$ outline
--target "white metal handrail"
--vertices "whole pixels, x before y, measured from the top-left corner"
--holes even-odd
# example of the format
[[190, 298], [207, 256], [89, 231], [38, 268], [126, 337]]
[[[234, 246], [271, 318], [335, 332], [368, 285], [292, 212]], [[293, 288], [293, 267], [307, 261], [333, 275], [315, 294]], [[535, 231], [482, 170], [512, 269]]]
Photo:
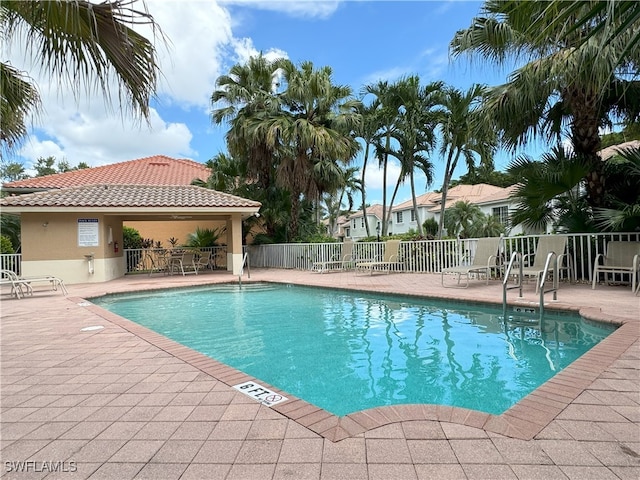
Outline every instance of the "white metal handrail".
[[250, 269], [248, 252], [245, 252], [243, 256], [242, 263], [240, 270], [239, 277], [239, 285], [242, 285], [242, 278], [244, 271], [244, 267], [246, 264], [248, 276], [249, 280], [250, 278]]
[[[503, 285], [503, 313], [506, 320], [507, 291], [512, 289], [519, 288], [519, 298], [523, 297], [523, 289], [522, 282], [523, 274], [522, 255], [520, 252], [514, 251], [511, 256], [511, 257], [504, 274]], [[511, 273], [513, 266], [517, 263], [519, 271], [517, 278], [517, 284], [513, 286], [509, 287], [508, 284]]]
[[[542, 318], [544, 311], [544, 293], [553, 292], [553, 300], [557, 300], [557, 293], [559, 281], [558, 260], [558, 255], [554, 252], [549, 252], [546, 259], [544, 269], [540, 281], [539, 289], [540, 295], [540, 318]], [[544, 287], [549, 271], [549, 266], [553, 258], [553, 284], [551, 289], [545, 291]]]

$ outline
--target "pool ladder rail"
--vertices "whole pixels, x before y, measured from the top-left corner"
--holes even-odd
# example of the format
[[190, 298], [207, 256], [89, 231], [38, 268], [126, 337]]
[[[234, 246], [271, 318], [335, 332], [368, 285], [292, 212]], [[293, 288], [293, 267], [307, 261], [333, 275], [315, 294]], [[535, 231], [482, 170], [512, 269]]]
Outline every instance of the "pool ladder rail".
[[244, 273], [244, 268], [246, 264], [248, 276], [249, 280], [250, 278], [250, 266], [249, 261], [248, 252], [245, 252], [243, 256], [242, 263], [239, 275], [239, 284], [241, 287], [242, 283], [242, 277]]
[[[540, 296], [539, 300], [540, 318], [542, 318], [544, 311], [544, 297], [545, 293], [553, 292], [553, 300], [557, 300], [557, 293], [559, 281], [558, 260], [558, 255], [554, 252], [549, 252], [546, 259], [544, 269], [540, 278], [539, 291]], [[512, 253], [510, 260], [504, 275], [503, 284], [503, 312], [506, 319], [507, 297], [507, 291], [515, 288], [519, 289], [519, 296], [521, 299], [523, 295], [522, 291], [523, 273], [522, 254], [516, 251]], [[553, 285], [547, 290], [545, 290], [545, 285], [548, 275], [550, 266], [553, 266]], [[510, 275], [516, 275], [516, 284], [513, 286], [508, 286]], [[519, 271], [513, 273], [511, 272], [516, 264]]]

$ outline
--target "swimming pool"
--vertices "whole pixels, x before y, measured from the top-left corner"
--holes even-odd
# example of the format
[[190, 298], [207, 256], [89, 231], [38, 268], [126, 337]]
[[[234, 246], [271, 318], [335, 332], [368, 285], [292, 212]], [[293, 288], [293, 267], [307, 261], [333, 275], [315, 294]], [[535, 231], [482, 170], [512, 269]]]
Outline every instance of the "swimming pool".
[[91, 300], [96, 304], [339, 416], [382, 405], [422, 403], [458, 406], [499, 415], [583, 354], [613, 331], [614, 327], [587, 322], [578, 316], [547, 311], [543, 323], [535, 316], [508, 310], [506, 322], [501, 307], [390, 295], [275, 284], [214, 285], [212, 286], [134, 294], [108, 296]]

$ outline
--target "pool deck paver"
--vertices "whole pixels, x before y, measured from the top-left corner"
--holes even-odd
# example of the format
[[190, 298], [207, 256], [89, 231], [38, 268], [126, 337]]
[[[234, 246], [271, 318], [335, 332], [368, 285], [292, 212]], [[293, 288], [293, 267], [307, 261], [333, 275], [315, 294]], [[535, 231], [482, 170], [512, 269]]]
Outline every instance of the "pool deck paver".
[[[17, 300], [2, 295], [0, 331], [0, 444], [2, 467], [0, 478], [183, 479], [469, 479], [476, 478], [549, 479], [640, 479], [640, 299], [624, 287], [600, 285], [593, 291], [588, 284], [561, 284], [557, 302], [546, 296], [546, 308], [579, 309], [584, 316], [623, 325], [616, 332], [505, 413], [498, 416], [463, 409], [431, 405], [403, 405], [373, 409], [338, 418], [285, 392], [289, 401], [268, 408], [230, 387], [253, 378], [84, 301], [101, 294], [238, 281], [226, 272], [213, 272], [196, 276], [133, 275], [103, 284], [70, 285], [68, 298], [57, 292], [37, 291], [32, 298]], [[320, 274], [289, 270], [261, 269], [252, 271], [250, 281], [270, 281], [494, 303], [502, 302], [501, 284], [474, 282], [467, 289], [442, 288], [439, 275], [401, 273], [363, 276], [349, 272]], [[521, 300], [515, 291], [508, 292], [509, 304], [538, 307], [533, 284], [527, 284]], [[86, 326], [103, 325], [100, 331], [80, 331]]]

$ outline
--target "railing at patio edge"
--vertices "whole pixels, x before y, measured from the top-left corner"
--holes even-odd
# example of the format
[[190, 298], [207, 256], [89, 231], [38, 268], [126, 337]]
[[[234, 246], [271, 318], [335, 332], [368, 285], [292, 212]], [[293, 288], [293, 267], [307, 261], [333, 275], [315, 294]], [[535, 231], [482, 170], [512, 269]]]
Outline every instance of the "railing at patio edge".
[[[401, 243], [399, 255], [405, 271], [419, 273], [440, 273], [441, 269], [471, 262], [475, 253], [477, 239], [448, 239], [441, 240], [407, 241]], [[310, 270], [313, 262], [337, 260], [341, 253], [341, 243], [295, 243], [297, 244], [250, 245], [245, 248], [251, 257], [251, 268], [274, 268]], [[627, 232], [629, 233], [568, 234], [568, 255], [571, 259], [573, 278], [579, 281], [593, 281], [593, 262], [598, 254], [607, 252], [605, 246], [608, 241], [640, 241], [640, 232]], [[539, 235], [527, 235], [523, 236], [503, 237], [502, 254], [504, 259], [509, 259], [512, 252], [517, 251], [523, 254], [534, 252]], [[371, 258], [382, 255], [384, 242], [356, 242], [353, 247], [353, 258]], [[154, 249], [124, 250], [128, 273], [145, 272], [144, 254]], [[0, 267], [21, 274], [21, 254], [0, 254]], [[226, 269], [226, 246], [199, 249], [212, 251], [212, 257], [218, 259], [212, 267]], [[613, 281], [620, 281], [624, 278], [620, 276]]]
[[[428, 240], [420, 241], [402, 241], [399, 256], [404, 265], [404, 271], [419, 273], [440, 273], [441, 269], [472, 262], [478, 238], [468, 239]], [[341, 243], [296, 243], [292, 244], [250, 245], [246, 247], [251, 254], [253, 268], [278, 268], [304, 270], [310, 270], [314, 262], [322, 262], [338, 260], [341, 252]], [[593, 273], [593, 262], [597, 254], [605, 253], [607, 241], [640, 241], [640, 232], [625, 232], [627, 233], [567, 234], [567, 254], [571, 261], [562, 271], [568, 275], [567, 268], [572, 268], [571, 276], [577, 281], [591, 281]], [[523, 254], [534, 253], [539, 235], [503, 237], [502, 248], [502, 257], [506, 263], [514, 250]], [[381, 256], [384, 246], [384, 242], [356, 242], [353, 247], [353, 259]]]
[[12, 254], [0, 254], [0, 269], [5, 270], [9, 270], [15, 272], [18, 276], [22, 276], [21, 265], [21, 254], [17, 253]]
[[124, 255], [126, 266], [126, 274], [143, 273], [152, 271], [154, 265], [157, 261], [158, 256], [172, 250], [196, 250], [202, 253], [211, 252], [210, 268], [215, 269], [226, 269], [226, 246], [218, 246], [216, 247], [203, 247], [199, 248], [185, 247], [181, 247], [173, 249], [157, 248], [135, 249], [124, 249]]

